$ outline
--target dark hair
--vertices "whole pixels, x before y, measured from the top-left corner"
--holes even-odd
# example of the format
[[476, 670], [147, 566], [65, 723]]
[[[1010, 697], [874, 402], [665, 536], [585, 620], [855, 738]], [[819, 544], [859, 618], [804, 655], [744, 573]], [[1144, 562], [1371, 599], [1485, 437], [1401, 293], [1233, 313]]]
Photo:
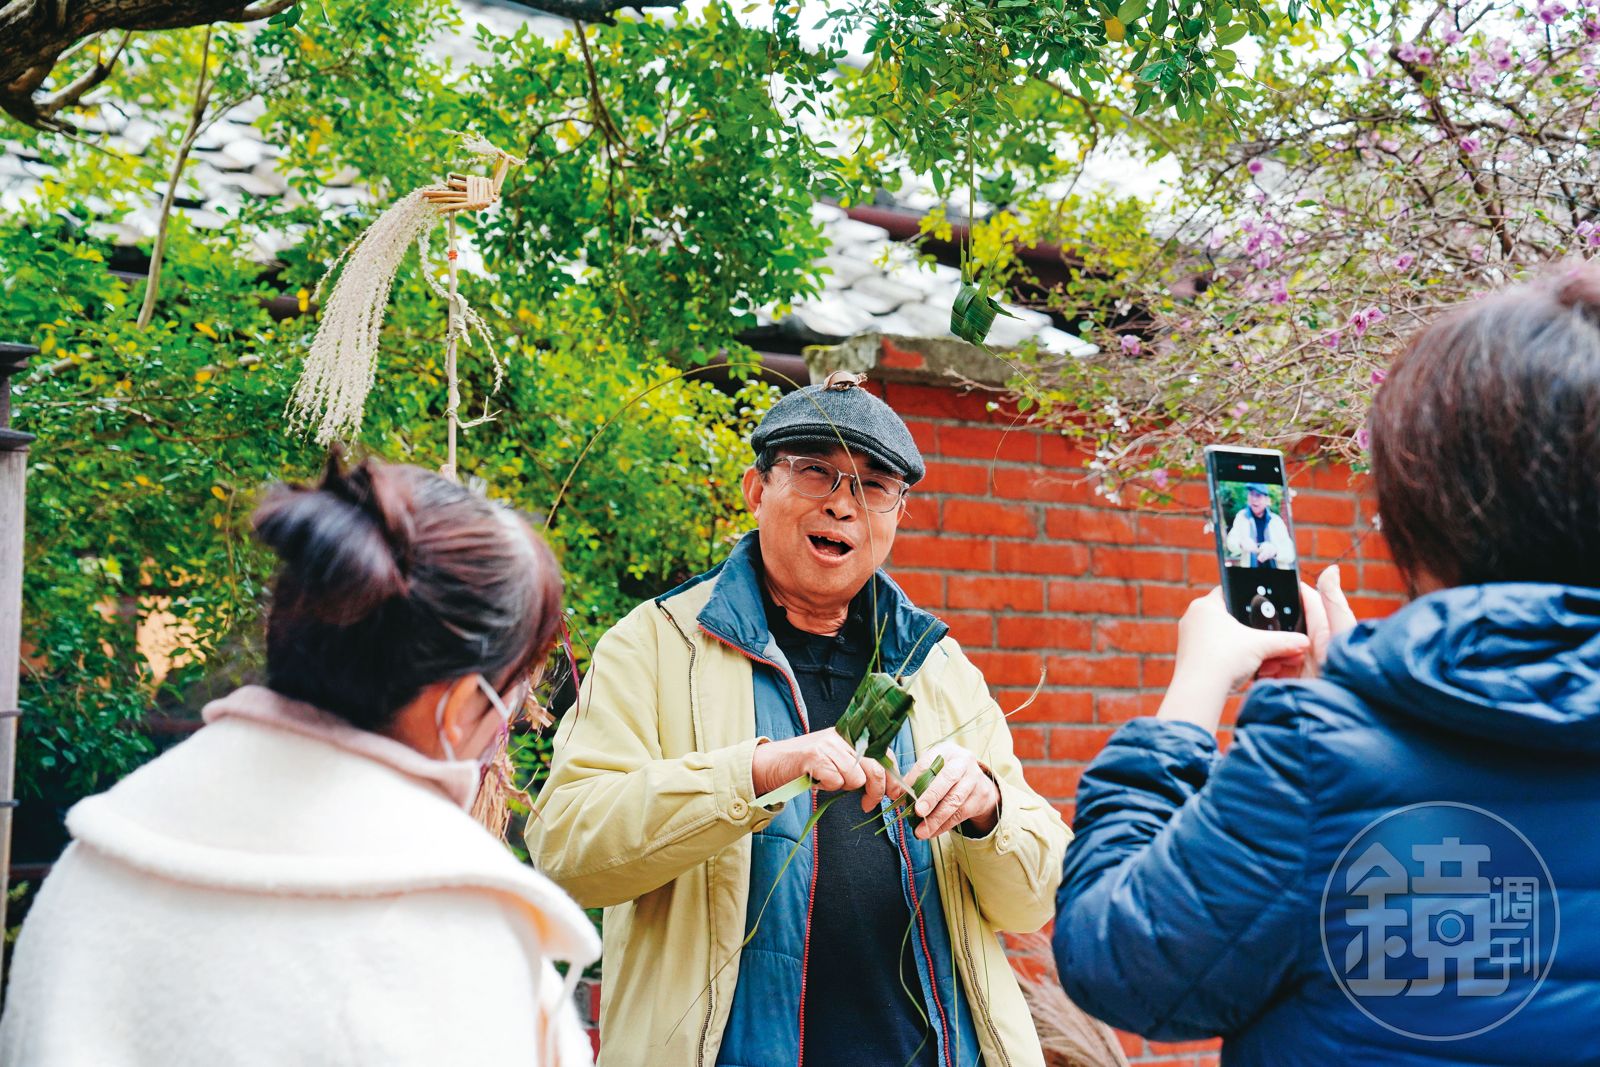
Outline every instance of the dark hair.
[[559, 634], [563, 585], [558, 565], [545, 541], [518, 514], [426, 469], [367, 460], [345, 472], [336, 451], [318, 486], [275, 486], [254, 516], [256, 535], [281, 557], [267, 620], [267, 675], [271, 689], [335, 714], [366, 730], [381, 730], [428, 684], [481, 672], [493, 683], [523, 674], [548, 655]]
[[1423, 329], [1393, 366], [1377, 396], [1370, 420], [1372, 466], [1382, 530], [1395, 560], [1414, 590], [1425, 576], [1447, 586], [1503, 581], [1538, 581], [1600, 587], [1600, 266], [1583, 265], [1468, 303]]

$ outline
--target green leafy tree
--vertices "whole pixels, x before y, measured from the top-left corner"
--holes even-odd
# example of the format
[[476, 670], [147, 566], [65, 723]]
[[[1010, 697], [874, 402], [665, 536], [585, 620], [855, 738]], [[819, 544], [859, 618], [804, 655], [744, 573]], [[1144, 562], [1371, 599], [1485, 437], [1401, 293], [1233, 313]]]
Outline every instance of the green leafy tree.
[[[78, 791], [101, 785], [145, 755], [140, 718], [153, 701], [180, 702], [226, 663], [249, 672], [269, 560], [247, 538], [247, 519], [258, 487], [280, 477], [309, 477], [322, 457], [285, 429], [284, 409], [315, 315], [274, 319], [264, 300], [297, 293], [305, 312], [315, 280], [383, 206], [448, 170], [457, 130], [470, 130], [524, 156], [496, 212], [463, 221], [463, 241], [486, 265], [463, 276], [463, 290], [489, 322], [507, 371], [499, 391], [488, 352], [466, 349], [462, 370], [468, 406], [494, 415], [463, 440], [461, 473], [520, 506], [550, 514], [580, 635], [597, 633], [634, 602], [713, 562], [745, 525], [737, 486], [748, 428], [772, 395], [754, 384], [730, 396], [701, 372], [717, 356], [738, 367], [755, 359], [736, 339], [760, 308], [779, 309], [816, 289], [823, 242], [809, 209], [819, 196], [854, 201], [912, 181], [1006, 205], [974, 243], [997, 283], [1017, 279], [1011, 247], [1044, 227], [1029, 207], [1079, 166], [1086, 147], [1122, 135], [1164, 136], [1246, 99], [1232, 43], [1278, 25], [1286, 14], [1247, 0], [1070, 5], [1060, 0], [840, 3], [822, 13], [821, 36], [798, 4], [738, 12], [724, 5], [608, 24], [600, 4], [560, 40], [479, 30], [480, 59], [458, 68], [429, 57], [427, 42], [460, 26], [444, 0], [356, 0], [279, 7], [249, 26], [197, 17], [193, 27], [88, 38], [74, 53], [41, 48], [23, 99], [0, 104], [36, 126], [5, 131], [54, 168], [27, 207], [0, 220], [0, 309], [11, 332], [43, 346], [42, 369], [19, 382], [17, 419], [42, 438], [33, 455], [25, 624], [31, 652], [24, 688], [23, 789], [59, 773]], [[436, 466], [444, 453], [443, 308], [422, 277], [439, 266], [410, 256], [394, 292], [360, 445], [389, 458]], [[188, 156], [212, 126], [246, 105], [281, 152], [290, 195], [257, 199], [202, 227], [165, 208], [189, 195]], [[159, 280], [130, 282], [108, 271], [106, 227], [132, 210], [159, 207], [165, 226], [146, 251], [161, 262]], [[171, 617], [184, 647], [163, 689], [137, 650], [136, 627]], [[165, 128], [139, 156], [93, 130], [131, 101]], [[329, 177], [354, 170], [371, 203], [333, 212], [318, 197]], [[261, 241], [291, 235], [270, 266], [255, 259]]]

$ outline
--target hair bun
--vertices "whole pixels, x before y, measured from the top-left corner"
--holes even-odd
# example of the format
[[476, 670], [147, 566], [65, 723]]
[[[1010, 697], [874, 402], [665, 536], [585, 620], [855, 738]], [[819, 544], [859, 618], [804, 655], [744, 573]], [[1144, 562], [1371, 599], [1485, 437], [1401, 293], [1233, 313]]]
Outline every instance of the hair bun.
[[338, 461], [340, 454], [336, 449], [331, 455], [321, 489], [348, 501], [372, 519], [388, 546], [402, 576], [409, 575], [415, 534], [415, 523], [409, 482], [394, 476], [394, 467], [369, 459], [342, 473]]
[[321, 481], [317, 487], [280, 485], [271, 491], [254, 516], [256, 537], [275, 551], [285, 567], [283, 590], [292, 592], [314, 616], [337, 623], [363, 617], [386, 600], [405, 596], [409, 589], [406, 574], [411, 532], [409, 510], [403, 505], [404, 489], [385, 477], [385, 467], [369, 460], [346, 472], [341, 469], [342, 453], [333, 450]]

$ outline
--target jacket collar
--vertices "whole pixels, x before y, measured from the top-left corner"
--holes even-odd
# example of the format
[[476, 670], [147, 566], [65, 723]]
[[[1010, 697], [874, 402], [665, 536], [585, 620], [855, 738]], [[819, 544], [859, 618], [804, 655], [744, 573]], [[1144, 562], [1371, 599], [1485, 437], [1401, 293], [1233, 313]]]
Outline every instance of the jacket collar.
[[[766, 657], [773, 638], [767, 624], [760, 573], [761, 559], [757, 532], [753, 531], [744, 536], [721, 564], [657, 599], [659, 603], [706, 581], [715, 582], [709, 599], [697, 615], [698, 624], [715, 637], [754, 657]], [[917, 607], [881, 568], [875, 573], [868, 587], [857, 594], [856, 602], [871, 614], [876, 599], [876, 621], [872, 632], [881, 632], [881, 670], [911, 676], [920, 668], [929, 652], [947, 634], [949, 626], [932, 614]]]
[[391, 767], [413, 779], [435, 787], [463, 810], [471, 810], [481, 783], [482, 769], [475, 760], [440, 760], [431, 758], [403, 743], [371, 731], [360, 729], [330, 713], [284, 696], [265, 687], [249, 685], [204, 706], [201, 718], [208, 724], [233, 716], [310, 737]]

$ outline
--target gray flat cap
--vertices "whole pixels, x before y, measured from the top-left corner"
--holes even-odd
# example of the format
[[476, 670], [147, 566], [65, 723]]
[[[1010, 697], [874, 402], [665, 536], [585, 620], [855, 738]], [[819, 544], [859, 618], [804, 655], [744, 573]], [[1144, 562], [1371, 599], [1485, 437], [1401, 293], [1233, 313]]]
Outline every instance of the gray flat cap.
[[866, 454], [892, 472], [915, 484], [926, 474], [923, 458], [903, 420], [884, 402], [860, 386], [865, 377], [835, 371], [824, 384], [808, 386], [784, 396], [768, 412], [751, 437], [751, 443], [757, 454], [765, 449], [801, 445], [837, 446], [842, 438], [846, 446]]

